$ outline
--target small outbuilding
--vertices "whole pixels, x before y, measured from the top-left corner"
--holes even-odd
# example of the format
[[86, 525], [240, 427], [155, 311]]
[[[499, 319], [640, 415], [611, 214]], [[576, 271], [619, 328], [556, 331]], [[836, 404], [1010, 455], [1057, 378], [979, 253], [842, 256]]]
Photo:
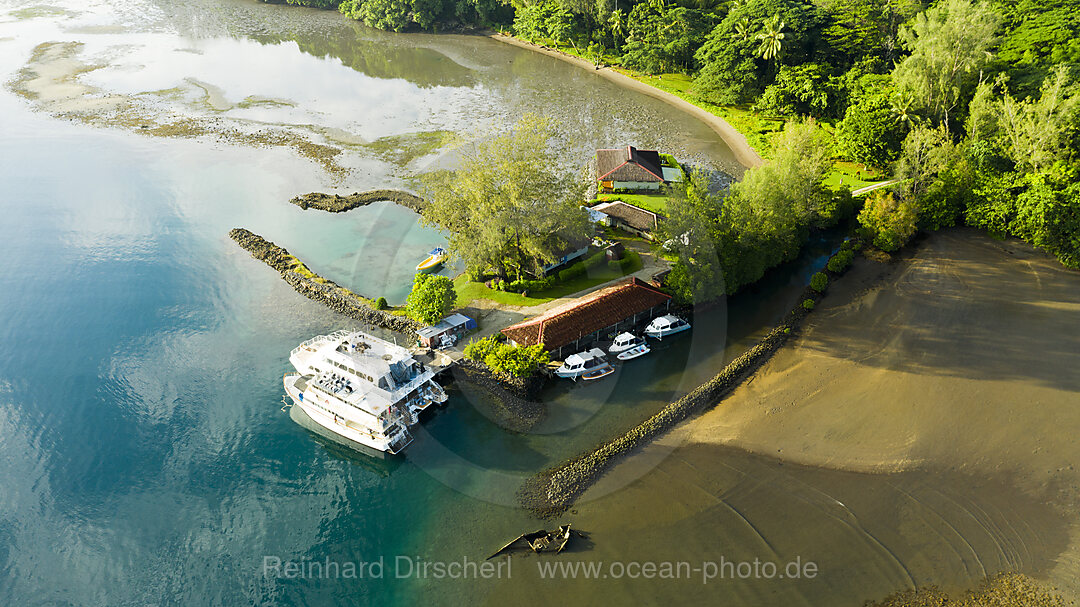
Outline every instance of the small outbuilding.
[[590, 211], [603, 216], [600, 222], [613, 227], [619, 228], [647, 239], [652, 240], [659, 224], [659, 216], [655, 213], [627, 203], [622, 201], [612, 201], [601, 203], [591, 207]]
[[455, 313], [444, 318], [434, 325], [417, 330], [420, 346], [436, 349], [452, 346], [458, 342], [463, 335], [477, 328], [475, 320], [461, 314]]

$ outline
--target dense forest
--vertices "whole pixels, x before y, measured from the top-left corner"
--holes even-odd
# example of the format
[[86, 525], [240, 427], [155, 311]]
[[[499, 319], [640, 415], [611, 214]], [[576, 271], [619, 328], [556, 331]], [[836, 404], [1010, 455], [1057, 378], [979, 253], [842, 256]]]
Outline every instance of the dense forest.
[[[491, 0], [287, 0], [291, 3], [334, 8], [371, 26], [399, 31], [483, 26], [511, 30], [521, 38], [557, 46], [643, 74], [683, 74], [690, 79], [689, 97], [700, 102], [741, 108], [792, 122], [773, 138], [768, 166], [748, 171], [723, 202], [692, 188], [672, 206], [672, 225], [687, 233], [709, 234], [711, 243], [685, 252], [675, 274], [705, 297], [732, 291], [795, 254], [809, 227], [834, 222], [847, 205], [844, 192], [827, 192], [820, 184], [835, 157], [890, 172], [897, 183], [868, 197], [858, 217], [865, 236], [883, 250], [896, 250], [917, 232], [967, 223], [999, 236], [1016, 235], [1057, 256], [1067, 266], [1080, 268], [1080, 176], [1075, 165], [1080, 148], [1077, 67], [1080, 57], [1080, 0], [726, 0], [541, 0], [508, 4]], [[727, 285], [709, 279], [716, 271], [702, 265], [715, 248]]]

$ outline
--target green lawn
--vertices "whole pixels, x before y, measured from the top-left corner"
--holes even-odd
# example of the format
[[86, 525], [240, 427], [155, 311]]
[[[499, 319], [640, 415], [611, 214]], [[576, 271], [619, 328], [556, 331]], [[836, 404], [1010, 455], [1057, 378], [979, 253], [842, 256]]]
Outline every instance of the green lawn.
[[832, 170], [826, 176], [824, 183], [827, 187], [836, 187], [842, 184], [853, 190], [890, 178], [879, 170], [868, 168], [863, 165], [846, 161], [836, 161]]
[[626, 194], [612, 193], [610, 194], [598, 194], [598, 200], [603, 201], [612, 201], [619, 200], [627, 203], [666, 216], [667, 210], [668, 196], [661, 194], [657, 195], [645, 194]]
[[518, 293], [499, 291], [491, 289], [481, 282], [470, 282], [464, 273], [453, 281], [457, 295], [454, 307], [459, 308], [467, 306], [476, 299], [487, 299], [503, 305], [522, 306], [533, 306], [571, 295], [635, 272], [641, 269], [642, 265], [639, 257], [637, 262], [628, 267], [625, 274], [620, 271], [613, 271], [605, 263], [593, 268], [588, 274], [564, 283], [557, 284], [542, 292], [530, 293], [527, 298]]

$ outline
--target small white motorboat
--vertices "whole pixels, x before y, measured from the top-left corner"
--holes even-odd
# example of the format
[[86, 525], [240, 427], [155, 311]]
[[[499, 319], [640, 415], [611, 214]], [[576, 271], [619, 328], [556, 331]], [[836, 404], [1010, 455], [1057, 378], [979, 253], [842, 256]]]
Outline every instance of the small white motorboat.
[[667, 336], [689, 330], [692, 326], [686, 321], [673, 315], [665, 315], [656, 318], [648, 325], [644, 331], [645, 335], [659, 339], [662, 339]]
[[625, 332], [616, 336], [611, 346], [609, 347], [608, 352], [612, 354], [615, 354], [629, 350], [638, 346], [644, 343], [644, 339], [640, 338], [629, 332]]
[[605, 358], [605, 353], [601, 350], [594, 348], [593, 349], [568, 356], [563, 363], [554, 373], [558, 377], [574, 379], [584, 374], [607, 364]]
[[581, 375], [582, 379], [586, 381], [598, 380], [611, 374], [614, 373], [614, 368], [609, 364], [605, 362], [602, 366], [596, 367], [589, 371]]
[[622, 352], [617, 355], [617, 359], [621, 361], [626, 361], [634, 359], [649, 353], [651, 350], [647, 344], [643, 343], [628, 350]]
[[430, 252], [428, 257], [416, 266], [416, 272], [422, 272], [435, 269], [444, 263], [448, 257], [447, 251], [440, 247], [434, 249]]

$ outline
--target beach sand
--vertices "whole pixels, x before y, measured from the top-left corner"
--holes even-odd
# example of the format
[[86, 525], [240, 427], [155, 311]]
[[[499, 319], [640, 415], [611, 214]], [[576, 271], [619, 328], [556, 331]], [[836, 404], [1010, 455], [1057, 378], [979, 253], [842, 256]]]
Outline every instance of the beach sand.
[[722, 403], [614, 467], [564, 518], [593, 533], [587, 550], [569, 557], [597, 561], [711, 560], [788, 562], [796, 558], [814, 561], [820, 573], [812, 579], [780, 579], [644, 580], [542, 582], [523, 577], [489, 597], [494, 604], [558, 590], [585, 601], [722, 601], [730, 605], [859, 605], [901, 589], [934, 584], [953, 589], [975, 586], [986, 574], [1016, 570], [1059, 587], [1069, 599], [1078, 597], [1080, 526], [1078, 519], [1080, 440], [1080, 276], [1018, 241], [998, 242], [974, 230], [958, 229], [929, 236], [904, 258], [886, 265], [863, 259], [832, 286], [800, 335]]

